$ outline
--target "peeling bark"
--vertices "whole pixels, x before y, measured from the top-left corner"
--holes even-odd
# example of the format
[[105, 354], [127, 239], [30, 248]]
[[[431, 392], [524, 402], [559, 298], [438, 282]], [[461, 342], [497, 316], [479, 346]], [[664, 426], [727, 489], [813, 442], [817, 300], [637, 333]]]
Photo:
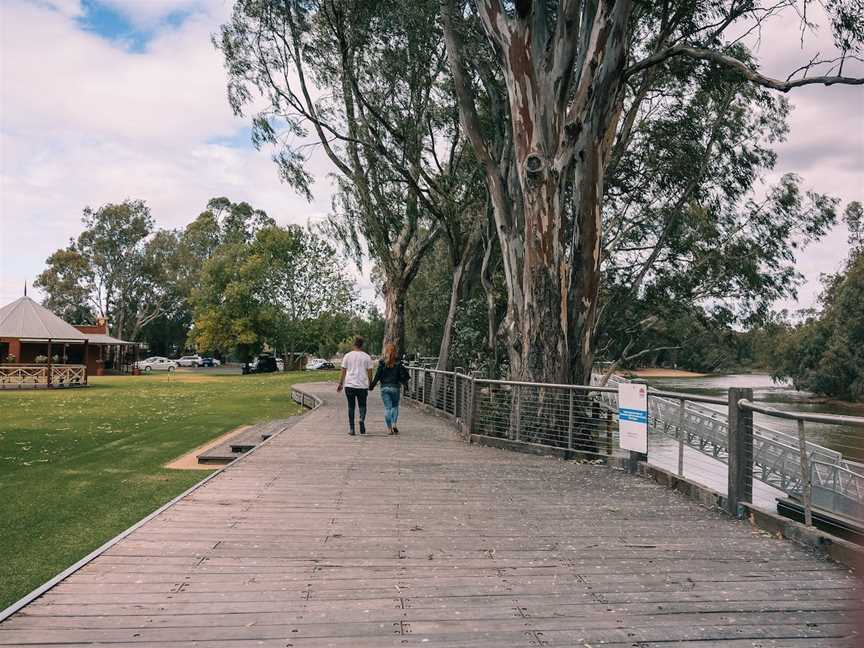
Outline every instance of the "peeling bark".
[[601, 215], [604, 174], [621, 109], [628, 31], [633, 2], [624, 0], [591, 3], [563, 0], [558, 5], [554, 29], [550, 31], [545, 2], [525, 2], [513, 17], [506, 14], [499, 0], [481, 0], [476, 4], [479, 18], [498, 55], [507, 87], [513, 155], [512, 174], [495, 165], [482, 134], [470, 82], [465, 72], [455, 23], [460, 15], [453, 0], [442, 0], [442, 13], [448, 56], [453, 73], [463, 126], [485, 170], [496, 223], [508, 296], [506, 329], [512, 377], [532, 381], [587, 382], [593, 360], [592, 334], [599, 300], [601, 252]]
[[400, 279], [387, 276], [383, 288], [385, 325], [384, 342], [395, 344], [399, 356], [405, 349], [405, 309], [406, 287]]

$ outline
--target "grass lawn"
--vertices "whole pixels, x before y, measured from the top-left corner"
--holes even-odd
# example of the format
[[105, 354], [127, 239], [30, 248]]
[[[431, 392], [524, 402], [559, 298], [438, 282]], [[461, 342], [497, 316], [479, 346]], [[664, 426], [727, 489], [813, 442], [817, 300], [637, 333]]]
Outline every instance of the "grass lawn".
[[242, 424], [297, 414], [301, 408], [290, 399], [290, 384], [332, 378], [336, 373], [292, 373], [243, 376], [216, 375], [201, 372], [172, 375], [105, 377], [91, 378], [91, 386], [84, 389], [0, 392], [0, 610], [7, 606], [203, 478], [208, 472], [167, 470], [163, 464]]

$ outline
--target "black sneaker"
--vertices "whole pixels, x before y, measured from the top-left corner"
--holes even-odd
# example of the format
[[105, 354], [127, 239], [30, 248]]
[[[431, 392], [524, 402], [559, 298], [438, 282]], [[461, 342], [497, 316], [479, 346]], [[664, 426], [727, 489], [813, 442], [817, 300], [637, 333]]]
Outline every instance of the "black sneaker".
[[355, 431], [352, 429], [347, 433], [351, 436], [353, 436], [355, 435]]
[[362, 435], [366, 435], [365, 424], [361, 423], [360, 426], [360, 434]]
[[394, 435], [398, 435], [399, 433], [399, 432], [398, 428], [394, 425], [392, 428], [392, 432]]

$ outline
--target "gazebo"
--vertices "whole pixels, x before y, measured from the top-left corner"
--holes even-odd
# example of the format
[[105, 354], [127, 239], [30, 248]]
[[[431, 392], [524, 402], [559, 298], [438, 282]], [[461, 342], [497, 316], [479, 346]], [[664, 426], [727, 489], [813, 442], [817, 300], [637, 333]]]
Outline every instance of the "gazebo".
[[36, 387], [81, 386], [88, 384], [86, 362], [89, 341], [85, 335], [28, 297], [24, 296], [0, 309], [0, 368], [0, 387], [9, 388]]
[[83, 331], [66, 322], [25, 295], [0, 309], [0, 388], [23, 388], [83, 386], [87, 385], [89, 374], [97, 372], [105, 347], [128, 346], [132, 344], [107, 335], [107, 327], [101, 324], [96, 327], [80, 327]]

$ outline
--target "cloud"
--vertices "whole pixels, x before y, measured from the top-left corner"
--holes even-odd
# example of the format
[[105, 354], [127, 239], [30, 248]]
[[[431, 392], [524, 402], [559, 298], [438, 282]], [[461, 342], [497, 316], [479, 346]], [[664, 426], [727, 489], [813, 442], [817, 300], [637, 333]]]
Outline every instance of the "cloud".
[[[62, 5], [19, 1], [2, 3], [0, 59], [0, 222], [0, 304], [19, 296], [25, 279], [31, 281], [42, 269], [46, 257], [80, 231], [81, 209], [127, 198], [145, 199], [160, 227], [180, 227], [193, 220], [211, 197], [224, 195], [263, 208], [281, 223], [304, 223], [324, 218], [329, 210], [329, 162], [316, 152], [309, 167], [318, 179], [315, 202], [308, 204], [280, 181], [268, 151], [256, 152], [248, 142], [249, 123], [233, 115], [225, 97], [225, 77], [221, 59], [210, 43], [210, 33], [219, 27], [219, 16], [203, 11], [191, 14], [181, 24], [166, 27], [154, 34], [144, 52], [130, 52], [121, 44], [81, 27], [75, 2]], [[177, 4], [162, 3], [148, 14], [154, 20]]]
[[[248, 143], [248, 120], [235, 117], [227, 104], [222, 56], [212, 48], [210, 37], [229, 16], [233, 1], [221, 0], [0, 0], [0, 305], [20, 295], [24, 280], [32, 280], [43, 268], [45, 258], [79, 232], [82, 208], [130, 198], [146, 199], [160, 227], [179, 227], [190, 221], [212, 196], [225, 195], [261, 207], [283, 223], [321, 219], [329, 210], [331, 164], [317, 152], [308, 165], [316, 179], [316, 199], [310, 206], [279, 181], [268, 151], [256, 152]], [[794, 106], [789, 141], [780, 146], [777, 173], [798, 172], [811, 188], [840, 196], [845, 202], [861, 197], [863, 136], [860, 88], [819, 88], [800, 89], [789, 95]], [[800, 51], [797, 20], [773, 21], [764, 32], [758, 54], [766, 72], [783, 76], [831, 40], [826, 28]], [[801, 293], [802, 303], [810, 305], [818, 288], [818, 273], [836, 271], [846, 254], [845, 233], [840, 227], [825, 241], [804, 251], [798, 266], [811, 280]], [[94, 11], [100, 8], [118, 15], [140, 46], [101, 30]], [[367, 298], [373, 294], [367, 266], [362, 284]]]
[[[787, 96], [793, 108], [789, 120], [790, 132], [787, 140], [776, 147], [778, 162], [769, 179], [775, 181], [784, 173], [792, 172], [800, 175], [809, 189], [841, 199], [840, 212], [851, 200], [864, 200], [864, 97], [860, 86], [835, 85], [830, 87], [815, 85], [792, 90]], [[747, 41], [757, 55], [761, 71], [765, 74], [783, 79], [818, 54], [822, 58], [833, 58], [835, 50], [829, 22], [821, 6], [812, 3], [808, 10], [808, 19], [816, 28], [804, 31], [802, 42], [801, 23], [796, 14], [788, 10], [768, 21], [759, 33]], [[841, 222], [822, 240], [798, 253], [798, 269], [806, 279], [799, 290], [797, 300], [788, 299], [777, 303], [776, 307], [792, 310], [814, 306], [821, 289], [820, 275], [840, 271], [849, 252], [846, 228]], [[864, 77], [864, 64], [848, 60], [844, 67], [844, 75]], [[828, 73], [824, 66], [818, 74]]]

